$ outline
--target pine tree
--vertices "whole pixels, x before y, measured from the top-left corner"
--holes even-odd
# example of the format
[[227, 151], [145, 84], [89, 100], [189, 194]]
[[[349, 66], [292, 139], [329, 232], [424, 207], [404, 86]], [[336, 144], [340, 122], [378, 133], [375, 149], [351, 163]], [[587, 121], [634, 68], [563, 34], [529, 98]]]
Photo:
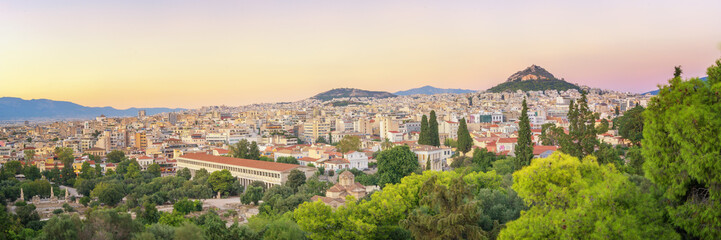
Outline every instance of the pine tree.
[[430, 145], [438, 147], [440, 146], [439, 134], [438, 123], [436, 116], [436, 114], [434, 110], [430, 111], [429, 124], [430, 134], [429, 132], [430, 139], [428, 140], [429, 144], [427, 145]]
[[428, 137], [429, 131], [428, 120], [426, 115], [424, 115], [422, 116], [421, 125], [421, 130], [419, 136], [418, 144], [421, 145], [431, 145], [428, 143], [429, 135]]
[[472, 139], [469, 133], [466, 122], [465, 118], [460, 119], [459, 127], [457, 133], [457, 139], [458, 137], [457, 144], [457, 150], [463, 152], [464, 155], [471, 150], [473, 144]]
[[559, 140], [561, 146], [560, 151], [579, 158], [582, 158], [593, 153], [595, 149], [599, 144], [596, 135], [598, 131], [595, 126], [595, 120], [599, 117], [588, 108], [586, 93], [582, 91], [582, 96], [577, 103], [571, 101], [567, 116], [569, 123], [569, 134], [563, 134]]
[[520, 169], [524, 166], [529, 166], [533, 157], [533, 144], [531, 141], [531, 134], [529, 118], [527, 113], [528, 109], [525, 97], [522, 104], [522, 110], [519, 125], [518, 138], [517, 145], [515, 149], [516, 169]]

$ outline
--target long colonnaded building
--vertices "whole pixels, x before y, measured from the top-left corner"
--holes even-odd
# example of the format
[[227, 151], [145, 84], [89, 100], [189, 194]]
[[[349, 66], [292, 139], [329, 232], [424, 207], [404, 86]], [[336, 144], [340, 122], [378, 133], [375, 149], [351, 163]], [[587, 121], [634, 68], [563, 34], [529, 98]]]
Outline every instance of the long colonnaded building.
[[292, 164], [270, 162], [212, 155], [201, 152], [202, 153], [189, 153], [182, 155], [177, 158], [177, 169], [188, 168], [194, 177], [195, 172], [203, 168], [209, 172], [220, 171], [224, 169], [230, 171], [231, 175], [237, 178], [242, 186], [247, 186], [255, 181], [260, 181], [265, 183], [266, 187], [271, 187], [275, 185], [281, 185], [286, 182], [291, 171], [297, 169], [304, 173], [308, 179], [318, 170], [316, 168]]

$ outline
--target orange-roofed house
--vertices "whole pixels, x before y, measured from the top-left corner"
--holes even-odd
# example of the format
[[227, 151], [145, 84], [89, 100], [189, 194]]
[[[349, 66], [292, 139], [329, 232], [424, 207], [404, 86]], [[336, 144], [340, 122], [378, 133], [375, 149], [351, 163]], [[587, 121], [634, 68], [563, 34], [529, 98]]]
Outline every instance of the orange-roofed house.
[[500, 138], [496, 143], [496, 152], [499, 153], [506, 151], [508, 151], [513, 152], [517, 143], [517, 138]]
[[369, 189], [365, 186], [359, 183], [354, 181], [354, 175], [349, 171], [345, 171], [340, 174], [338, 179], [338, 183], [333, 186], [327, 190], [325, 197], [316, 195], [311, 198], [311, 201], [317, 201], [319, 200], [328, 205], [334, 208], [336, 208], [345, 204], [345, 198], [348, 196], [353, 196], [356, 200], [361, 198], [367, 195]]

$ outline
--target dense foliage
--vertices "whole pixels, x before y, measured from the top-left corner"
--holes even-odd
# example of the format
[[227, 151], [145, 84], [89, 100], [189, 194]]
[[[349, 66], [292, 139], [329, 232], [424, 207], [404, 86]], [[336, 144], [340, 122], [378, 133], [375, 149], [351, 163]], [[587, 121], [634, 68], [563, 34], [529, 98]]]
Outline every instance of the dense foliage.
[[695, 77], [684, 82], [679, 75], [669, 80], [669, 84], [661, 88], [658, 96], [652, 99], [643, 115], [644, 120], [642, 152], [645, 159], [644, 170], [647, 177], [661, 188], [666, 190], [664, 196], [669, 199], [667, 209], [674, 224], [693, 236], [708, 239], [721, 239], [721, 204], [721, 166], [721, 114], [721, 60], [707, 70], [708, 80], [703, 81]]
[[493, 92], [497, 93], [502, 92], [509, 91], [513, 92], [518, 90], [525, 91], [541, 91], [550, 90], [565, 91], [571, 89], [575, 89], [581, 91], [580, 87], [562, 80], [553, 79], [549, 80], [529, 80], [519, 81], [505, 82], [495, 86], [487, 90], [489, 92]]
[[531, 165], [513, 173], [513, 187], [531, 208], [518, 219], [509, 223], [507, 228], [501, 231], [500, 239], [530, 238], [535, 239], [577, 239], [581, 238], [628, 239], [633, 238], [650, 239], [654, 238], [675, 239], [680, 238], [664, 220], [664, 214], [661, 207], [651, 194], [645, 193], [625, 176], [617, 171], [613, 165], [599, 165], [591, 155], [581, 161], [569, 155], [557, 152], [547, 158], [534, 160]]

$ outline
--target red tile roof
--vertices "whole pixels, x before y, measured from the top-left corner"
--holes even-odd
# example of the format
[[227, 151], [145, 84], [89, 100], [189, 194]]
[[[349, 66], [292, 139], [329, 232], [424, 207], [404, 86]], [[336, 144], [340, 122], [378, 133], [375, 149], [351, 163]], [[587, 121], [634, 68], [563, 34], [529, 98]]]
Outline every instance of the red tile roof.
[[188, 153], [179, 157], [186, 158], [190, 159], [216, 163], [223, 164], [239, 166], [244, 167], [261, 169], [275, 171], [285, 171], [300, 167], [300, 165], [282, 163], [270, 162], [255, 160], [244, 159], [228, 157], [218, 156], [209, 155], [205, 153]]
[[515, 143], [517, 142], [517, 138], [500, 138], [498, 141], [498, 143]]
[[559, 148], [556, 146], [549, 146], [535, 145], [537, 146], [533, 146], [533, 154], [535, 155], [539, 155], [549, 150], [554, 151], [555, 151]]

